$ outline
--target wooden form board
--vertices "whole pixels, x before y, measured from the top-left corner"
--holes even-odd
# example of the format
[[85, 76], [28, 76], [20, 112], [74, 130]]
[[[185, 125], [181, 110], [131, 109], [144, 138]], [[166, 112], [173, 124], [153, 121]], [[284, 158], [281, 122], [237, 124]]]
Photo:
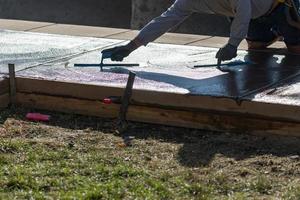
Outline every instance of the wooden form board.
[[[292, 122], [285, 122], [274, 120], [261, 119], [244, 115], [234, 115], [226, 113], [211, 113], [196, 111], [184, 111], [150, 107], [146, 106], [142, 106], [130, 105], [128, 113], [128, 120], [150, 123], [167, 125], [181, 127], [195, 128], [208, 130], [225, 131], [236, 131], [244, 133], [265, 134], [276, 134], [292, 136], [300, 136], [299, 129], [300, 131], [300, 123]], [[19, 93], [17, 95], [17, 103], [26, 106], [34, 108], [71, 113], [103, 117], [114, 118], [118, 117], [119, 105], [115, 104], [106, 105], [101, 102], [102, 101], [78, 99], [37, 94]]]
[[0, 109], [6, 108], [9, 104], [9, 94], [7, 93], [8, 94], [4, 94], [0, 95]]
[[[134, 90], [133, 93], [132, 100], [133, 104], [154, 107], [176, 110], [211, 112], [225, 112], [229, 114], [242, 114], [263, 119], [266, 119], [295, 122], [300, 122], [300, 106], [269, 103], [260, 102], [256, 102], [249, 100], [238, 102], [234, 99], [230, 98], [222, 98], [211, 96], [200, 96], [171, 93], [153, 91], [139, 90]], [[79, 99], [92, 100], [100, 101], [104, 98], [111, 96], [122, 96], [124, 88], [120, 88], [95, 85], [88, 85], [76, 83], [62, 82], [32, 79], [18, 77], [16, 78], [17, 88], [17, 92], [21, 93], [36, 94], [40, 94], [48, 96], [54, 96]]]
[[0, 106], [1, 110], [2, 108], [6, 108], [9, 104], [9, 83], [8, 79], [3, 79], [1, 80], [0, 81]]
[[5, 93], [9, 93], [9, 80], [5, 78], [6, 79], [1, 79], [0, 77], [0, 95]]
[[[295, 112], [299, 112], [297, 107], [256, 102], [246, 101], [239, 104], [232, 99], [211, 97], [207, 96], [194, 96], [178, 94], [149, 91], [134, 90], [133, 97], [133, 105], [129, 106], [128, 119], [134, 121], [201, 129], [224, 131], [236, 131], [246, 133], [269, 134], [277, 134], [293, 136], [300, 136], [300, 126], [299, 119], [294, 116]], [[107, 105], [102, 103], [102, 99], [109, 96], [122, 96], [124, 89], [111, 87], [73, 83], [42, 80], [16, 77], [17, 91], [17, 103], [34, 108], [70, 113], [112, 118], [117, 118], [120, 105], [116, 104]], [[275, 111], [275, 115], [269, 110]]]

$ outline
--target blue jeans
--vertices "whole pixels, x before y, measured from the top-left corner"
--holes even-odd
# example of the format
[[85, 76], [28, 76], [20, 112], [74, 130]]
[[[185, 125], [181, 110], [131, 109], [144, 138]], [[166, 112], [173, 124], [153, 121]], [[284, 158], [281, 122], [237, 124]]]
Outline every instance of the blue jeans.
[[[251, 20], [247, 37], [247, 40], [252, 41], [268, 43], [275, 40], [278, 36], [282, 36], [287, 46], [290, 45], [300, 45], [300, 30], [288, 24], [285, 13], [285, 5], [281, 4], [283, 5], [278, 6], [270, 15], [265, 16], [255, 19]], [[297, 6], [299, 12], [299, 0], [294, 0]]]

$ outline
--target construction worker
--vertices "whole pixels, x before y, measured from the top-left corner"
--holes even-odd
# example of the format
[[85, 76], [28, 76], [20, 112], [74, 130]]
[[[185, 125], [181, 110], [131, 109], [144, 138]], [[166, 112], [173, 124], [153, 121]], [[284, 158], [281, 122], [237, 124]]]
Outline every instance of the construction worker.
[[300, 54], [300, 31], [299, 0], [213, 0], [176, 0], [174, 4], [165, 12], [160, 16], [154, 19], [149, 23], [139, 32], [138, 36], [131, 41], [126, 45], [104, 50], [104, 52], [110, 52], [112, 55], [111, 59], [114, 61], [121, 61], [132, 52], [141, 46], [145, 46], [159, 37], [181, 22], [193, 13], [198, 12], [213, 13], [223, 15], [232, 18], [231, 31], [228, 43], [217, 52], [216, 57], [220, 61], [231, 60], [237, 56], [237, 48], [243, 39], [247, 39], [249, 49], [262, 49], [267, 47], [274, 42], [280, 37], [283, 37], [289, 51], [294, 54]]

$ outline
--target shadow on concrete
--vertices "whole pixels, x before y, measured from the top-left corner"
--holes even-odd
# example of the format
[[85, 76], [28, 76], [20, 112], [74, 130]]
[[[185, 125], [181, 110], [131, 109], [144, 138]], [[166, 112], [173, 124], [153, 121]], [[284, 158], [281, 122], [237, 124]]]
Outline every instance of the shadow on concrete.
[[[298, 73], [300, 77], [300, 57], [295, 55], [289, 55], [275, 56], [271, 53], [263, 52], [250, 52], [245, 56], [245, 60], [250, 60], [253, 64], [238, 66], [225, 67], [230, 72], [217, 75], [215, 67], [207, 68], [203, 69], [203, 74], [211, 78], [200, 78], [198, 79], [166, 74], [167, 73], [161, 73], [142, 71], [136, 71], [138, 77], [147, 80], [166, 83], [174, 86], [178, 88], [182, 88], [188, 90], [191, 95], [202, 95], [217, 96], [235, 98], [251, 98], [252, 95], [259, 92], [263, 92], [268, 89], [269, 90], [277, 87], [288, 82], [290, 77], [294, 77]], [[121, 73], [128, 73], [129, 68], [122, 71]], [[197, 74], [202, 74], [198, 67]]]

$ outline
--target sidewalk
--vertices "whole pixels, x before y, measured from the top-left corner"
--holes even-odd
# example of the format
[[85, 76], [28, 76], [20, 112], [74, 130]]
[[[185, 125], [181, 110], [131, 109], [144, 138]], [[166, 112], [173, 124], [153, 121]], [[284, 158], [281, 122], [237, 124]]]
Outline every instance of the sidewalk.
[[[129, 40], [135, 37], [139, 33], [136, 30], [122, 29], [102, 27], [84, 26], [77, 25], [59, 24], [43, 22], [25, 21], [20, 20], [16, 20], [0, 19], [0, 29], [6, 29], [19, 31], [44, 33], [55, 34], [69, 35], [74, 36], [93, 37], [115, 39]], [[155, 41], [157, 43], [162, 43], [183, 45], [196, 46], [209, 47], [213, 47], [218, 48], [223, 46], [229, 39], [225, 37], [221, 37], [202, 35], [182, 34], [174, 33], [167, 33]], [[270, 47], [274, 48], [285, 48], [283, 42], [277, 42]], [[238, 49], [247, 50], [247, 45], [245, 41], [243, 41]]]

